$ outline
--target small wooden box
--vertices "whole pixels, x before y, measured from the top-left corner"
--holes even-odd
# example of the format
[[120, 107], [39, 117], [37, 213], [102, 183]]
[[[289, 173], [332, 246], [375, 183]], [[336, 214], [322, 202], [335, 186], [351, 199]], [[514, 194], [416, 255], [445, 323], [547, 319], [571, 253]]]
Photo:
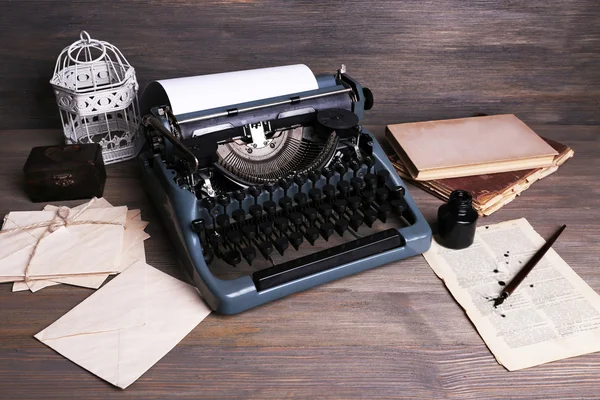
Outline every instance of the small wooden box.
[[102, 147], [97, 144], [78, 144], [74, 145], [61, 145], [38, 147], [33, 148], [24, 166], [25, 180], [25, 190], [32, 202], [44, 202], [83, 199], [95, 197], [102, 197], [106, 178], [105, 168], [102, 156]]

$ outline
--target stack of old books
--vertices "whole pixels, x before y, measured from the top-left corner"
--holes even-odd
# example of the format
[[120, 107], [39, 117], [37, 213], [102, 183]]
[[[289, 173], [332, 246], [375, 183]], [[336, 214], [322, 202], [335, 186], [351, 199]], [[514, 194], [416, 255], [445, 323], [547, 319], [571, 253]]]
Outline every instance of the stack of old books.
[[421, 122], [389, 125], [385, 134], [396, 153], [390, 159], [401, 177], [443, 200], [447, 200], [451, 192], [458, 189], [469, 191], [473, 198], [473, 205], [480, 215], [489, 215], [513, 200], [532, 184], [556, 171], [558, 167], [574, 155], [573, 150], [566, 145], [540, 137], [525, 124], [514, 115], [497, 115], [449, 120]]

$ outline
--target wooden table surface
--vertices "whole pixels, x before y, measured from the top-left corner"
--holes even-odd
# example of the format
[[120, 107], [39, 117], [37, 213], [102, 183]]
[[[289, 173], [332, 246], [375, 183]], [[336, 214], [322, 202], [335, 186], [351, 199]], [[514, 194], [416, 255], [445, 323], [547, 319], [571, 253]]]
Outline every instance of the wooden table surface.
[[[115, 388], [69, 361], [34, 339], [33, 335], [46, 327], [91, 294], [92, 290], [62, 285], [48, 288], [36, 293], [24, 292], [12, 293], [10, 284], [0, 284], [0, 398], [12, 399], [32, 397], [105, 399], [120, 398], [313, 398], [459, 398], [522, 397], [599, 398], [600, 354], [591, 354], [510, 373], [497, 363], [461, 309], [423, 259], [418, 256], [312, 289], [235, 316], [210, 315], [175, 348], [125, 391]], [[569, 225], [554, 248], [591, 287], [600, 293], [600, 246], [598, 242], [600, 215], [600, 128], [596, 126], [549, 126], [533, 126], [539, 134], [571, 145], [576, 155], [554, 174], [535, 184], [516, 200], [485, 220], [490, 223], [525, 217], [541, 235], [547, 236], [563, 223]], [[184, 280], [173, 250], [142, 188], [135, 161], [109, 166], [105, 197], [114, 204], [142, 209], [143, 218], [151, 222], [147, 230], [152, 237], [145, 244], [149, 264]], [[31, 204], [22, 190], [22, 168], [31, 147], [56, 143], [61, 140], [60, 131], [0, 131], [0, 215], [17, 210], [40, 210], [44, 204]], [[441, 202], [417, 188], [409, 189], [426, 218], [431, 220]], [[378, 126], [372, 129], [380, 135], [384, 127]]]

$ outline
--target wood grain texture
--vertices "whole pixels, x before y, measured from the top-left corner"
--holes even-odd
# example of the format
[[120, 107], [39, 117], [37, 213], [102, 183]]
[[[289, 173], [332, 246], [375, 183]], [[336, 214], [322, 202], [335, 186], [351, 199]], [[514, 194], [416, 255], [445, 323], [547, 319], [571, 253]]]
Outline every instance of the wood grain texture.
[[475, 112], [497, 113], [515, 113], [527, 123], [600, 124], [600, 2], [593, 0], [528, 1], [498, 0], [440, 0], [324, 1], [228, 0], [194, 1], [186, 0], [142, 1], [79, 0], [75, 1], [1, 0], [0, 25], [0, 58], [0, 129], [60, 128], [57, 109], [49, 82], [60, 50], [77, 39], [80, 30], [85, 29], [94, 37], [116, 44], [136, 68], [142, 89], [150, 80], [298, 63], [306, 63], [317, 73], [334, 73], [341, 63], [347, 64], [350, 74], [372, 89], [375, 95], [376, 106], [367, 116], [366, 123], [379, 124], [470, 116]]
[[[91, 294], [91, 290], [62, 285], [48, 288], [34, 294], [28, 292], [12, 293], [9, 283], [0, 286], [0, 398], [67, 398], [106, 399], [129, 398], [161, 399], [188, 398], [192, 399], [239, 398], [275, 399], [288, 398], [446, 398], [450, 399], [521, 398], [597, 398], [600, 354], [591, 354], [511, 373], [497, 363], [461, 309], [421, 257], [414, 257], [327, 284], [235, 316], [211, 315], [195, 329], [172, 351], [125, 391], [113, 387], [72, 363], [34, 339], [33, 335], [46, 327]], [[525, 216], [541, 235], [548, 236], [564, 222], [569, 227], [553, 247], [593, 289], [600, 291], [598, 224], [600, 217], [600, 128], [595, 126], [533, 126], [538, 133], [571, 146], [577, 154], [554, 174], [536, 183], [520, 197], [490, 217], [480, 220], [481, 225]], [[146, 242], [147, 262], [177, 278], [186, 279], [179, 267], [172, 248], [141, 186], [135, 161], [109, 166], [105, 197], [113, 203], [142, 209], [143, 219], [151, 221], [148, 230], [152, 237]], [[60, 131], [0, 131], [0, 216], [15, 210], [41, 209], [43, 205], [30, 203], [22, 190], [22, 168], [31, 146], [56, 143], [61, 137]], [[412, 186], [410, 192], [427, 218], [432, 220], [441, 201]], [[372, 126], [370, 130], [383, 135], [383, 126]]]

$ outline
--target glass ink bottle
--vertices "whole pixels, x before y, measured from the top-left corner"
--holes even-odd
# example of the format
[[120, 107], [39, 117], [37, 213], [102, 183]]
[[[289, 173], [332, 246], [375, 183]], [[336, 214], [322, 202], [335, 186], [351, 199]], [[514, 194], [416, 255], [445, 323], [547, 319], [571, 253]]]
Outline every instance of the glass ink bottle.
[[439, 207], [438, 212], [438, 243], [445, 247], [452, 249], [463, 249], [468, 247], [473, 243], [478, 215], [472, 206], [472, 197], [469, 192], [462, 190], [454, 190], [451, 194], [447, 203]]

